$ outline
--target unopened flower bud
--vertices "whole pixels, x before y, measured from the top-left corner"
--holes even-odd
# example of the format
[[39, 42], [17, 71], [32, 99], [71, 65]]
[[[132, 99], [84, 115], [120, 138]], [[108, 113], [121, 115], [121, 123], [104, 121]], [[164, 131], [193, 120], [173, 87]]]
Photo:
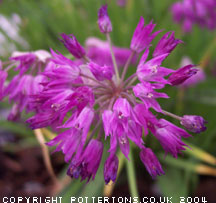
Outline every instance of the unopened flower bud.
[[113, 153], [111, 153], [107, 159], [104, 165], [104, 175], [105, 183], [107, 184], [111, 181], [115, 182], [117, 174], [118, 168], [118, 162], [119, 164], [118, 157]]
[[140, 153], [140, 158], [143, 163], [145, 166], [150, 175], [155, 179], [158, 174], [159, 176], [164, 174], [164, 172], [160, 164], [160, 163], [157, 158], [153, 152], [150, 148], [146, 148], [144, 147]]
[[98, 24], [101, 32], [104, 33], [108, 33], [112, 31], [112, 25], [109, 17], [107, 11], [107, 5], [105, 5], [101, 7], [98, 12]]
[[76, 38], [73, 34], [67, 35], [63, 33], [62, 32], [61, 36], [63, 39], [64, 40], [60, 40], [73, 56], [77, 58], [81, 58], [85, 55], [85, 51], [84, 49], [77, 40]]
[[186, 115], [184, 116], [183, 116], [181, 120], [181, 124], [188, 130], [194, 133], [199, 133], [206, 130], [205, 124], [208, 122], [204, 120], [203, 117], [194, 115]]
[[177, 70], [172, 74], [171, 75], [168, 80], [172, 85], [179, 85], [181, 84], [189, 78], [198, 72], [198, 69], [197, 68], [193, 68], [196, 66], [191, 64], [186, 66], [185, 66]]

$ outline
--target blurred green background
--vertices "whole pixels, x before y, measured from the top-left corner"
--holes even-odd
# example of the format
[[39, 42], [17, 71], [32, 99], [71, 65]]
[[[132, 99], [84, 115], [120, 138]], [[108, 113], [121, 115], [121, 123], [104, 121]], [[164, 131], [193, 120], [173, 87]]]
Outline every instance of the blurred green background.
[[[201, 29], [195, 25], [192, 32], [186, 34], [182, 32], [181, 27], [173, 22], [170, 7], [175, 0], [127, 0], [125, 6], [121, 7], [118, 5], [116, 0], [105, 1], [99, 0], [3, 0], [0, 6], [0, 14], [4, 16], [8, 19], [12, 19], [14, 14], [18, 15], [16, 24], [18, 33], [22, 40], [16, 40], [0, 25], [0, 30], [9, 44], [13, 44], [16, 49], [22, 51], [52, 48], [66, 54], [69, 54], [58, 39], [60, 33], [75, 34], [78, 40], [83, 44], [88, 37], [95, 36], [105, 40], [105, 38], [99, 31], [97, 23], [97, 11], [102, 4], [108, 3], [108, 12], [113, 25], [113, 31], [111, 35], [113, 41], [116, 46], [129, 47], [131, 38], [134, 30], [139, 20], [140, 16], [144, 17], [147, 24], [151, 19], [157, 24], [156, 29], [162, 29], [163, 31], [154, 41], [154, 46], [164, 33], [171, 30], [175, 31], [176, 37], [184, 41], [184, 44], [179, 45], [166, 61], [165, 66], [175, 69], [179, 68], [182, 57], [186, 56], [190, 57], [193, 63], [200, 65], [205, 59], [206, 63], [204, 69], [208, 77], [205, 81], [189, 89], [183, 91], [175, 87], [170, 87], [165, 90], [171, 98], [165, 101], [161, 100], [163, 108], [179, 115], [192, 114], [202, 115], [208, 122], [207, 127], [207, 131], [187, 140], [187, 142], [197, 147], [202, 152], [194, 150], [185, 152], [179, 159], [174, 159], [169, 156], [165, 158], [162, 149], [150, 135], [145, 142], [155, 150], [163, 165], [166, 175], [150, 183], [155, 186], [158, 194], [176, 197], [183, 196], [187, 197], [193, 195], [201, 181], [201, 173], [206, 175], [215, 180], [216, 173], [208, 174], [208, 170], [201, 172], [196, 168], [202, 164], [216, 170], [216, 166], [209, 164], [207, 158], [203, 158], [203, 153], [208, 153], [216, 157], [216, 77], [216, 37], [215, 32]], [[101, 196], [103, 193], [104, 184], [102, 172], [103, 168], [101, 163], [100, 169], [95, 181], [87, 185], [78, 181], [74, 181], [65, 188], [59, 196], [64, 196], [65, 203], [70, 196]], [[22, 123], [16, 124], [7, 122], [1, 118], [1, 129], [8, 129], [22, 136], [22, 140], [17, 147], [25, 147], [31, 145], [38, 145], [30, 130]], [[140, 173], [147, 173], [144, 167], [139, 160], [138, 151], [134, 150], [135, 167], [138, 178]], [[120, 188], [127, 182], [126, 170], [123, 169], [118, 179], [115, 187]], [[4, 61], [10, 54], [6, 43], [5, 53], [1, 54]], [[140, 194], [145, 194], [142, 187], [142, 182], [138, 187]], [[8, 105], [1, 103], [2, 108]], [[139, 178], [139, 182], [146, 180]], [[133, 72], [132, 67], [129, 71]], [[11, 144], [10, 149], [14, 147]]]

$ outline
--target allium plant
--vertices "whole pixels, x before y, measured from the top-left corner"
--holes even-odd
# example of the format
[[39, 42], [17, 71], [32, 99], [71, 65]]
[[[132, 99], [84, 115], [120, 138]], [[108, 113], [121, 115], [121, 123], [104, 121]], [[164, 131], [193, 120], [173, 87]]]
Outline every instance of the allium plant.
[[216, 28], [216, 0], [181, 0], [181, 1], [174, 3], [171, 8], [174, 20], [178, 23], [181, 23], [184, 31], [186, 32], [190, 32], [191, 31], [194, 24], [196, 24], [202, 27], [208, 28], [208, 29], [212, 30]]
[[[0, 90], [4, 90], [16, 86], [18, 90], [9, 94], [22, 96], [22, 92], [28, 95], [28, 100], [25, 106], [30, 111], [34, 111], [35, 115], [27, 120], [32, 129], [51, 127], [58, 132], [57, 136], [46, 144], [50, 146], [56, 146], [56, 151], [62, 151], [65, 156], [65, 162], [70, 163], [67, 173], [70, 177], [90, 180], [94, 179], [100, 164], [105, 141], [110, 140], [109, 154], [104, 166], [104, 178], [106, 184], [116, 180], [118, 168], [118, 158], [116, 154], [119, 149], [128, 160], [130, 151], [130, 141], [134, 142], [140, 150], [140, 158], [147, 170], [153, 178], [164, 173], [161, 165], [153, 151], [144, 143], [143, 138], [151, 132], [160, 143], [164, 150], [177, 158], [178, 154], [188, 146], [181, 140], [191, 136], [186, 131], [163, 118], [158, 119], [157, 115], [174, 117], [188, 130], [195, 133], [199, 133], [205, 130], [205, 121], [201, 116], [186, 115], [182, 117], [173, 114], [162, 109], [156, 98], [169, 98], [167, 94], [160, 91], [167, 85], [179, 85], [195, 74], [197, 70], [194, 65], [188, 65], [177, 70], [173, 70], [162, 66], [163, 62], [181, 41], [174, 38], [174, 32], [168, 32], [161, 38], [153, 52], [153, 57], [149, 53], [151, 43], [160, 31], [153, 32], [156, 25], [152, 23], [145, 25], [142, 16], [133, 35], [130, 46], [131, 50], [123, 69], [119, 69], [119, 64], [116, 59], [116, 53], [109, 34], [112, 30], [112, 25], [107, 12], [107, 6], [102, 6], [99, 11], [98, 22], [100, 30], [107, 38], [106, 46], [109, 46], [109, 51], [113, 64], [99, 63], [95, 60], [88, 57], [87, 51], [78, 41], [74, 35], [61, 34], [63, 43], [68, 50], [79, 62], [70, 59], [57, 52], [51, 50], [51, 56], [43, 72], [35, 77], [43, 77], [36, 86], [36, 91], [31, 92], [21, 89], [22, 85], [17, 86], [17, 79], [13, 79], [6, 88], [4, 84], [6, 76], [3, 72], [0, 82]], [[20, 71], [19, 75], [14, 77], [24, 77], [31, 61], [34, 56], [26, 55], [17, 67]], [[133, 74], [127, 77], [127, 71], [130, 65], [142, 51], [142, 56]], [[107, 49], [103, 52], [97, 52], [102, 59], [107, 55]], [[25, 79], [22, 83], [29, 87], [29, 80]], [[126, 51], [118, 49], [119, 53]]]

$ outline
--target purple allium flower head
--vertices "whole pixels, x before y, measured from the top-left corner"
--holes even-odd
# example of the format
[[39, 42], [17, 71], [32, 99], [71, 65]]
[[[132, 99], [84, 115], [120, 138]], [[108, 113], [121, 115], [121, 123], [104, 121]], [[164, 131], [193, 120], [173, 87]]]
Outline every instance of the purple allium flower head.
[[168, 80], [172, 85], [179, 85], [181, 84], [194, 75], [198, 72], [198, 69], [197, 68], [193, 68], [196, 66], [191, 64], [186, 66], [185, 66], [177, 70], [173, 73], [171, 75]]
[[104, 5], [99, 9], [98, 14], [98, 24], [101, 32], [103, 33], [107, 33], [112, 32], [112, 25], [107, 12], [107, 5]]
[[67, 35], [64, 33], [62, 33], [61, 36], [63, 39], [64, 40], [60, 40], [68, 50], [73, 56], [79, 59], [85, 56], [85, 50], [80, 44], [77, 40], [75, 36], [73, 34]]
[[119, 163], [118, 158], [115, 154], [116, 153], [110, 153], [110, 154], [106, 161], [104, 165], [104, 179], [106, 184], [108, 184], [110, 181], [115, 182], [117, 176], [118, 166]]
[[153, 54], [153, 57], [155, 57], [165, 54], [170, 54], [175, 48], [179, 43], [182, 43], [182, 41], [178, 39], [175, 39], [174, 34], [174, 32], [169, 32], [167, 33], [161, 38], [156, 47]]
[[143, 51], [144, 49], [149, 47], [152, 41], [157, 35], [160, 31], [154, 32], [156, 33], [151, 34], [153, 30], [156, 25], [151, 22], [148, 25], [144, 26], [144, 19], [145, 18], [141, 17], [139, 22], [136, 28], [131, 41], [130, 47], [134, 52], [139, 53]]
[[202, 27], [212, 30], [216, 28], [216, 20], [215, 22], [216, 16], [216, 12], [215, 7], [216, 9], [216, 4], [215, 0], [182, 0], [178, 2], [177, 2], [172, 5], [171, 10], [173, 15], [174, 21], [178, 22], [176, 23], [181, 23], [184, 31], [186, 32], [190, 32], [191, 31], [194, 24], [196, 24]]
[[202, 132], [206, 130], [205, 124], [208, 122], [204, 120], [203, 117], [194, 115], [184, 115], [181, 120], [181, 124], [188, 130], [194, 133], [198, 133]]
[[[39, 51], [25, 52], [14, 52], [7, 63], [8, 65], [3, 69], [5, 70], [0, 70], [2, 72], [0, 80], [0, 98], [2, 99], [9, 96], [9, 102], [14, 104], [8, 117], [8, 119], [14, 121], [19, 119], [23, 110], [26, 110], [27, 114], [31, 110], [30, 99], [31, 95], [35, 94], [41, 91], [43, 87], [42, 87], [41, 83], [44, 78], [40, 73], [42, 72], [52, 56], [47, 51], [43, 50], [37, 50]], [[13, 67], [15, 71], [19, 71], [19, 73], [12, 78], [11, 81], [6, 83], [7, 72], [11, 70]]]
[[156, 178], [158, 174], [159, 176], [164, 174], [164, 172], [162, 168], [160, 163], [157, 158], [153, 152], [150, 148], [143, 147], [143, 148], [140, 153], [140, 158], [143, 163], [145, 166], [147, 170], [152, 177], [152, 178]]
[[[72, 177], [90, 180], [94, 178], [100, 164], [103, 151], [103, 142], [110, 141], [109, 151], [110, 155], [105, 163], [104, 172], [105, 182], [115, 181], [118, 165], [118, 160], [115, 154], [117, 150], [121, 151], [128, 160], [131, 141], [141, 150], [140, 157], [152, 177], [164, 174], [160, 164], [153, 152], [144, 144], [143, 135], [147, 136], [151, 132], [159, 141], [166, 153], [171, 153], [175, 158], [186, 146], [180, 138], [186, 138], [190, 136], [186, 131], [163, 119], [158, 120], [156, 114], [168, 115], [178, 119], [182, 118], [162, 109], [157, 98], [169, 98], [167, 94], [163, 92], [164, 85], [178, 85], [190, 77], [196, 70], [192, 64], [176, 71], [163, 67], [162, 63], [179, 42], [174, 37], [173, 32], [164, 36], [160, 41], [156, 51], [150, 52], [150, 44], [158, 32], [151, 34], [155, 26], [152, 22], [144, 27], [144, 21], [142, 17], [133, 36], [131, 44], [131, 50], [118, 48], [109, 43], [95, 39], [88, 40], [87, 51], [72, 37], [62, 34], [64, 45], [79, 59], [72, 60], [64, 56], [59, 52], [51, 51], [52, 55], [45, 67], [42, 68], [42, 72], [37, 72], [37, 76], [28, 72], [23, 75], [16, 75], [7, 86], [3, 86], [3, 94], [9, 96], [10, 101], [14, 102], [12, 114], [14, 118], [21, 112], [19, 109], [35, 112], [35, 116], [30, 117], [27, 121], [33, 129], [45, 127], [50, 127], [57, 132], [57, 136], [46, 145], [56, 146], [56, 151], [62, 151], [65, 156], [65, 161], [70, 163], [67, 174]], [[138, 58], [138, 53], [145, 50], [137, 68], [132, 75], [125, 79], [127, 70], [134, 61], [133, 53], [137, 53], [134, 59]], [[119, 67], [125, 63], [122, 73], [120, 78]], [[110, 48], [113, 48], [113, 59], [111, 55]], [[151, 113], [152, 109], [156, 110], [158, 114]], [[152, 58], [149, 53], [155, 53]]]
[[79, 178], [77, 177], [81, 176], [81, 180], [87, 179], [87, 183], [92, 177], [92, 180], [94, 180], [95, 176], [100, 164], [103, 152], [103, 143], [100, 141], [94, 139], [93, 138], [84, 150], [84, 152], [77, 158], [76, 156], [72, 161], [68, 169], [67, 174], [72, 177], [75, 178]]
[[[90, 37], [85, 41], [87, 51], [87, 55], [91, 60], [99, 65], [103, 66], [104, 65], [110, 66], [114, 67], [113, 66], [109, 45], [110, 44], [106, 41], [103, 41], [97, 38]], [[127, 48], [122, 48], [115, 46], [113, 46], [114, 56], [115, 54], [117, 65], [120, 67], [124, 66], [127, 60], [131, 53], [131, 50]], [[137, 56], [136, 55], [132, 58], [131, 63], [131, 64], [135, 65], [137, 60]]]

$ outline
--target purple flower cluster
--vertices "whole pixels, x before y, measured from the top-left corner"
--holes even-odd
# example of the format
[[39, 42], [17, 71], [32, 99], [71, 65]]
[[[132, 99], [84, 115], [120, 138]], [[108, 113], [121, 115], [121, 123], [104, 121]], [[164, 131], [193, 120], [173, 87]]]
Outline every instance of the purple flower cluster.
[[[14, 121], [19, 119], [23, 110], [26, 110], [27, 113], [31, 111], [30, 99], [30, 95], [34, 95], [41, 91], [43, 87], [40, 83], [44, 81], [45, 77], [41, 73], [44, 69], [48, 62], [51, 55], [47, 51], [43, 50], [39, 50], [34, 52], [14, 52], [11, 56], [10, 61], [4, 69], [1, 66], [0, 75], [0, 99], [7, 97], [9, 98], [9, 102], [13, 104], [11, 111], [8, 117], [8, 120]], [[9, 83], [5, 82], [8, 76], [8, 72], [12, 68], [19, 73], [11, 79]]]
[[216, 1], [214, 0], [180, 0], [182, 1], [173, 4], [171, 9], [173, 16], [174, 20], [178, 23], [181, 23], [185, 32], [190, 32], [192, 29], [193, 24], [197, 24], [202, 27], [205, 27], [212, 30], [216, 28]]
[[[19, 64], [15, 68], [20, 71], [5, 88], [6, 72], [1, 69], [0, 90], [4, 96], [9, 95], [9, 99], [13, 100], [18, 107], [13, 107], [20, 112], [25, 107], [28, 111], [32, 111], [36, 114], [27, 120], [32, 129], [51, 127], [58, 132], [57, 136], [46, 144], [50, 146], [56, 146], [56, 151], [61, 151], [65, 156], [65, 161], [70, 163], [67, 173], [70, 177], [90, 180], [95, 178], [103, 154], [104, 140], [110, 139], [109, 155], [104, 166], [104, 178], [106, 184], [116, 180], [119, 160], [115, 153], [119, 150], [128, 158], [130, 151], [130, 141], [134, 142], [140, 149], [140, 158], [147, 170], [153, 178], [165, 174], [156, 156], [150, 148], [146, 146], [143, 140], [143, 135], [147, 136], [150, 131], [160, 143], [166, 154], [169, 153], [175, 157], [188, 146], [181, 140], [190, 136], [187, 132], [164, 119], [159, 119], [153, 114], [152, 110], [163, 115], [171, 116], [178, 119], [183, 126], [188, 130], [195, 133], [199, 133], [205, 130], [205, 121], [202, 117], [188, 115], [180, 117], [163, 110], [156, 98], [169, 98], [166, 93], [158, 92], [167, 85], [179, 85], [195, 74], [198, 70], [192, 65], [188, 65], [176, 70], [169, 69], [162, 66], [163, 62], [181, 41], [174, 38], [174, 32], [168, 32], [161, 39], [153, 52], [153, 57], [149, 54], [152, 41], [160, 31], [152, 32], [155, 27], [153, 23], [144, 25], [144, 18], [140, 19], [131, 41], [131, 51], [114, 47], [111, 43], [109, 33], [112, 29], [106, 6], [102, 6], [99, 12], [98, 24], [101, 31], [106, 35], [108, 42], [97, 42], [106, 44], [104, 52], [96, 51], [99, 57], [103, 59], [109, 56], [109, 60], [97, 60], [89, 55], [87, 50], [83, 48], [74, 35], [62, 34], [62, 42], [68, 50], [77, 60], [72, 60], [52, 50], [48, 60], [40, 61], [35, 52], [12, 60], [18, 60]], [[125, 79], [128, 67], [143, 50], [144, 52], [134, 74]], [[122, 61], [126, 63], [120, 75]], [[123, 55], [123, 59], [116, 62]], [[113, 64], [107, 63], [112, 60]], [[43, 68], [41, 73], [42, 63]]]

